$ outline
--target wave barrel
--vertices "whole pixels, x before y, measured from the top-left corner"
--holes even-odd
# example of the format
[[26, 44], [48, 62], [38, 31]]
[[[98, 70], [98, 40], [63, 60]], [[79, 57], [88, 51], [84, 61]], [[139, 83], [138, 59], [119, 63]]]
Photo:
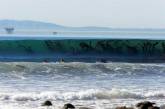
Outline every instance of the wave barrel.
[[58, 61], [59, 59], [63, 59], [66, 61], [99, 61], [103, 59], [109, 61], [119, 61], [146, 62], [161, 62], [165, 61], [165, 41], [163, 40], [154, 40], [126, 39], [48, 39], [36, 40], [28, 39], [24, 40], [21, 39], [17, 40], [0, 40], [0, 60], [6, 59], [10, 61], [16, 60], [25, 61], [40, 61], [46, 59], [47, 59], [51, 61]]

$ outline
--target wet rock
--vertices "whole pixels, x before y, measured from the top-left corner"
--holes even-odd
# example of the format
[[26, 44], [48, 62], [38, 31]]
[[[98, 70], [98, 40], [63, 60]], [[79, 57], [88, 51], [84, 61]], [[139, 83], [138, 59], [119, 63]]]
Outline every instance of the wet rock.
[[137, 102], [136, 107], [138, 107], [138, 109], [148, 109], [150, 107], [155, 107], [153, 106], [155, 103], [147, 101], [145, 101], [143, 102], [138, 103]]
[[64, 105], [62, 109], [75, 109], [75, 106], [69, 103], [68, 103]]
[[41, 105], [44, 106], [52, 106], [53, 105], [51, 101], [48, 100], [46, 101]]

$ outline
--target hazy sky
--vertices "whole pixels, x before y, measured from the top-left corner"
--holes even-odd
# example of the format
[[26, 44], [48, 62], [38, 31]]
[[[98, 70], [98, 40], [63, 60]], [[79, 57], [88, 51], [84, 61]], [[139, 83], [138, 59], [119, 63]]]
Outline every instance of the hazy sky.
[[160, 28], [165, 28], [165, 0], [0, 0], [0, 19], [7, 19], [30, 20], [35, 20], [51, 22], [63, 25], [70, 26], [98, 26], [119, 27], [138, 27], [145, 28], [143, 27]]

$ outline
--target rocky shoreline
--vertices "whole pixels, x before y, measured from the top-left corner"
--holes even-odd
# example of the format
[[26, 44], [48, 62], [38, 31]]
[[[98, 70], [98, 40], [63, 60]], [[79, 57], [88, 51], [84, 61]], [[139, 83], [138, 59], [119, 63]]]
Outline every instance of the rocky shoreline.
[[[118, 106], [113, 109], [165, 109], [165, 105], [157, 106], [156, 103], [148, 101], [143, 101], [141, 102], [140, 102], [136, 104], [132, 107], [122, 106]], [[93, 109], [95, 108], [87, 107], [77, 107], [74, 105], [70, 103], [66, 103], [68, 104], [64, 104], [64, 106], [60, 109]], [[53, 103], [50, 101], [49, 100], [45, 101], [43, 104], [42, 102], [42, 106], [49, 107], [53, 107]], [[110, 109], [109, 107], [108, 109]]]

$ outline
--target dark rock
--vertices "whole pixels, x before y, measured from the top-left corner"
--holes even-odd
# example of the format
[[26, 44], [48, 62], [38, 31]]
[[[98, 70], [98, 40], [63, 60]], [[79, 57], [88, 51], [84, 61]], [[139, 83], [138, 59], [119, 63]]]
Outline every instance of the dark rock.
[[75, 106], [69, 103], [68, 103], [64, 105], [62, 109], [75, 109]]
[[46, 101], [41, 105], [44, 106], [52, 106], [53, 105], [51, 101], [48, 100]]
[[137, 107], [140, 109], [148, 109], [149, 107], [153, 107], [153, 106], [155, 103], [147, 101], [145, 101], [143, 102], [137, 103], [136, 106]]

